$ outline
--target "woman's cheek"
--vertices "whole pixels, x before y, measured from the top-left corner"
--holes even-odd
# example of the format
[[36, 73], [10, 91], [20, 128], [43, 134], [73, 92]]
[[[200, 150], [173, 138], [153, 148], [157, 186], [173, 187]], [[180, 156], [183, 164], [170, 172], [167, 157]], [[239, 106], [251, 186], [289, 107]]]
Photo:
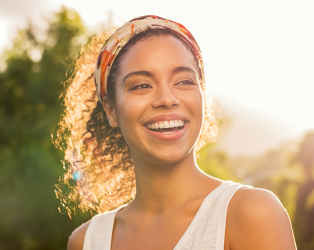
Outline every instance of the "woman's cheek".
[[123, 98], [124, 101], [118, 103], [118, 113], [119, 121], [119, 125], [122, 131], [122, 133], [125, 131], [132, 131], [134, 132], [135, 127], [139, 118], [141, 114], [140, 109], [141, 111], [141, 103], [137, 101], [131, 100], [129, 100], [133, 98]]
[[188, 95], [184, 98], [184, 102], [188, 102], [187, 103], [186, 107], [187, 106], [195, 116], [202, 115], [203, 111], [203, 99], [201, 93], [198, 92], [193, 94]]

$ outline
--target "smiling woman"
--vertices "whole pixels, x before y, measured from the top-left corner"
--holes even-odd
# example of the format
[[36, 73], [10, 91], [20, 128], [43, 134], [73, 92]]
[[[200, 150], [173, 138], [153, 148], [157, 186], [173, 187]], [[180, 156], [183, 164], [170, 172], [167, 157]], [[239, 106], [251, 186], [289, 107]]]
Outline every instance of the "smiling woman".
[[[155, 16], [144, 16], [132, 20], [114, 32], [105, 42], [98, 56], [95, 52], [103, 41], [104, 35], [96, 36], [78, 59], [75, 75], [67, 89], [65, 97], [66, 113], [59, 124], [58, 137], [56, 143], [61, 146], [66, 141], [65, 158], [68, 163], [67, 173], [62, 177], [65, 183], [73, 182], [72, 192], [66, 195], [59, 192], [62, 201], [76, 200], [80, 208], [96, 210], [99, 214], [73, 232], [68, 243], [68, 250], [82, 249], [86, 250], [99, 249], [111, 250], [130, 249], [173, 249], [177, 250], [190, 249], [234, 250], [257, 249], [296, 249], [289, 219], [286, 212], [275, 195], [268, 191], [228, 181], [223, 181], [202, 172], [196, 164], [195, 151], [214, 138], [216, 133], [216, 124], [212, 115], [213, 109], [205, 95], [205, 83], [201, 53], [195, 39], [183, 25]], [[93, 64], [97, 64], [93, 74]]]

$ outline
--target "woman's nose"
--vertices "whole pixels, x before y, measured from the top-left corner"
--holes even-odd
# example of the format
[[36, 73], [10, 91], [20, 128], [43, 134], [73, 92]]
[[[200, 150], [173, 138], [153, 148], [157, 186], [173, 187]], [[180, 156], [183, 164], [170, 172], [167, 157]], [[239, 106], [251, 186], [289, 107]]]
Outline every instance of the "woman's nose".
[[170, 108], [174, 106], [178, 106], [180, 105], [180, 101], [176, 95], [174, 90], [173, 89], [172, 91], [170, 86], [163, 86], [165, 85], [158, 87], [156, 91], [155, 90], [155, 95], [152, 105], [155, 108], [162, 107], [166, 108]]

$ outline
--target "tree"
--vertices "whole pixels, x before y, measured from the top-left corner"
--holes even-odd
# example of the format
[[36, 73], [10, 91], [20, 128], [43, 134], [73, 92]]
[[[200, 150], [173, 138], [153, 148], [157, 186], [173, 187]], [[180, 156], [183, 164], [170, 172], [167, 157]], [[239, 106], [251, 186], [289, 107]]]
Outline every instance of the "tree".
[[302, 165], [304, 173], [305, 179], [303, 183], [299, 187], [297, 192], [296, 207], [294, 225], [296, 229], [296, 236], [297, 242], [300, 242], [298, 246], [302, 249], [314, 249], [314, 132], [307, 134], [304, 139], [300, 145], [299, 151], [295, 157], [295, 161]]
[[62, 153], [52, 146], [50, 134], [56, 125], [63, 110], [61, 102], [58, 98], [63, 90], [63, 85], [73, 70], [73, 62], [77, 53], [81, 46], [80, 41], [86, 40], [86, 31], [77, 13], [63, 7], [48, 23], [48, 29], [42, 35], [40, 40], [36, 27], [30, 24], [28, 28], [19, 31], [13, 43], [13, 48], [5, 52], [3, 56], [6, 66], [5, 70], [0, 74], [0, 210], [2, 217], [0, 224], [0, 249], [64, 249], [68, 237], [73, 229], [82, 222], [90, 218], [90, 214], [80, 214], [71, 221], [67, 216], [58, 212], [59, 202], [53, 193], [54, 185], [62, 174]]
[[275, 188], [275, 192], [278, 196], [287, 210], [291, 218], [297, 244], [299, 250], [306, 250], [314, 248], [314, 132], [306, 134], [299, 146], [299, 148], [291, 158], [290, 162], [276, 175], [274, 176], [273, 181]]

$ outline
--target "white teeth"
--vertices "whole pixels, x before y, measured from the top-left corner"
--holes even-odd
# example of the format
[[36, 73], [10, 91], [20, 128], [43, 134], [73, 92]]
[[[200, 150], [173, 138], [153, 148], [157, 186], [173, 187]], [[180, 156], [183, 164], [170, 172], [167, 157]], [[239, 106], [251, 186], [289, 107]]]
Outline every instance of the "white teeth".
[[171, 128], [184, 126], [184, 121], [182, 120], [172, 120], [170, 121], [162, 121], [154, 123], [149, 124], [145, 125], [148, 127], [146, 128], [152, 129], [156, 129]]
[[164, 121], [163, 126], [163, 128], [169, 128], [169, 124], [168, 121]]

